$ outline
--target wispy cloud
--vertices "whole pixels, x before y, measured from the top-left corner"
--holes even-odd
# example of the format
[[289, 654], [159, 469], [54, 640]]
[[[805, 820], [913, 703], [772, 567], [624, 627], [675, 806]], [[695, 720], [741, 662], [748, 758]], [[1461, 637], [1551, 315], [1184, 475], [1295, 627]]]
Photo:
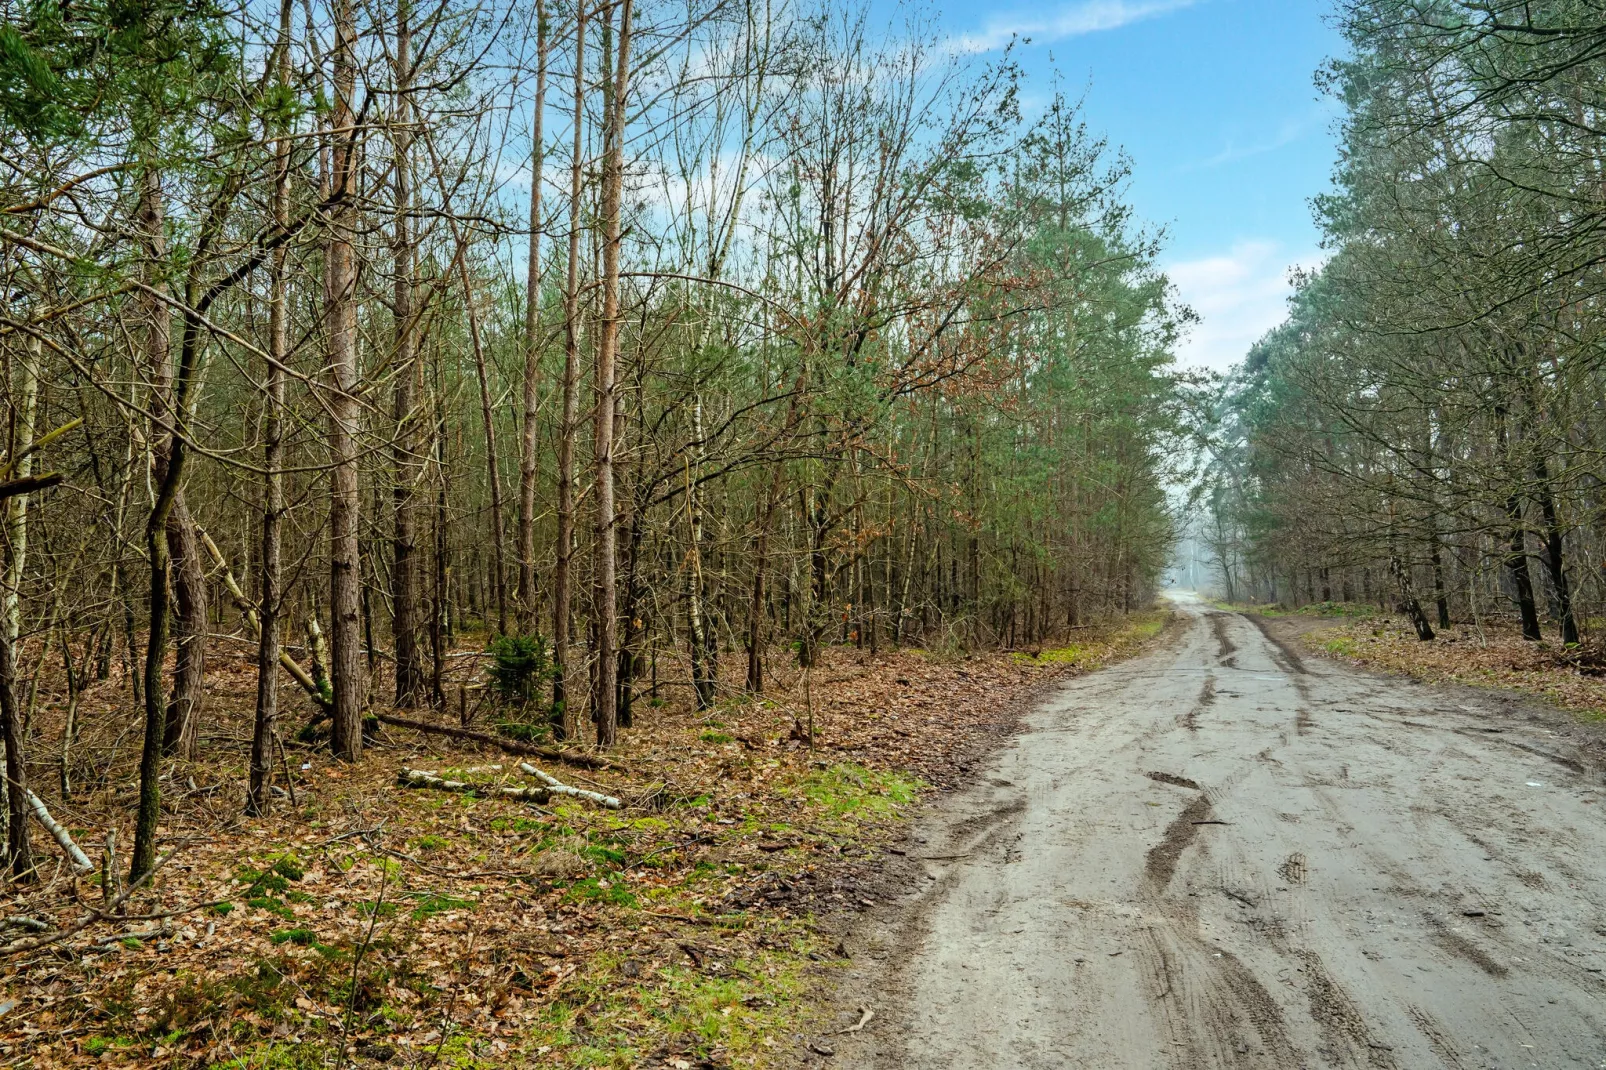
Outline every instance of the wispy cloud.
[[1003, 47], [1016, 38], [1029, 38], [1035, 43], [1047, 43], [1081, 35], [1110, 30], [1195, 5], [1201, 0], [1081, 0], [1053, 11], [1000, 14], [988, 20], [982, 29], [956, 37], [951, 44], [955, 51], [978, 53], [992, 51]]
[[1283, 120], [1270, 135], [1241, 140], [1231, 137], [1218, 152], [1206, 158], [1185, 163], [1177, 168], [1183, 173], [1208, 169], [1274, 152], [1301, 139], [1307, 134], [1319, 128], [1331, 115], [1330, 108], [1316, 107], [1297, 117]]
[[1288, 277], [1293, 269], [1318, 267], [1323, 258], [1319, 251], [1309, 250], [1292, 255], [1275, 241], [1240, 241], [1227, 253], [1169, 264], [1165, 271], [1183, 299], [1201, 318], [1179, 348], [1178, 364], [1222, 371], [1245, 357], [1251, 345], [1287, 316], [1287, 298], [1293, 290]]

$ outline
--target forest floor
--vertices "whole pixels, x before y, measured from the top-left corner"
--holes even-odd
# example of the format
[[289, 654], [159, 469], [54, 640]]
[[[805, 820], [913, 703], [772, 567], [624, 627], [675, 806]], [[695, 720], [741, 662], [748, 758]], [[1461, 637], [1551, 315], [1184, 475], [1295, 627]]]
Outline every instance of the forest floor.
[[[622, 810], [400, 788], [396, 776], [405, 766], [481, 783], [533, 784], [497, 749], [387, 726], [355, 768], [332, 762], [324, 751], [291, 743], [286, 764], [294, 791], [265, 821], [241, 816], [255, 672], [248, 657], [212, 656], [200, 761], [167, 765], [158, 878], [114, 917], [103, 914], [99, 872], [74, 880], [41, 835], [34, 848], [46, 862], [43, 882], [0, 890], [0, 1066], [216, 1066], [234, 1070], [309, 1070], [314, 1067], [700, 1067], [788, 1065], [807, 1057], [825, 1024], [818, 998], [850, 962], [831, 922], [903, 890], [883, 866], [914, 801], [968, 781], [979, 755], [996, 747], [1049, 682], [1086, 672], [1149, 647], [1170, 615], [1162, 610], [1077, 634], [1075, 645], [1043, 651], [965, 655], [830, 648], [809, 678], [787, 669], [762, 701], [725, 701], [698, 715], [685, 688], [663, 687], [664, 702], [643, 704], [606, 770], [535, 761], [562, 781], [622, 798]], [[34, 776], [59, 818], [98, 862], [110, 828], [127, 854], [139, 725], [116, 673], [83, 694], [71, 801], [61, 802], [54, 765], [63, 711], [44, 683], [30, 728]], [[476, 656], [455, 658], [453, 684], [474, 682], [484, 670]]]
[[1185, 1067], [1191, 1070], [1280, 1070], [1319, 1066], [1387, 1069], [1533, 1067], [1594, 1069], [1606, 1064], [1606, 726], [1513, 693], [1415, 682], [1300, 653], [1296, 635], [1318, 618], [1249, 616], [1217, 609], [1177, 594], [1183, 621], [1143, 657], [1064, 683], [1027, 714], [1019, 733], [979, 766], [967, 787], [925, 809], [887, 870], [907, 891], [865, 911], [842, 935], [854, 958], [842, 968], [836, 1022], [853, 1022], [874, 1011], [865, 1028], [816, 1044], [817, 1063], [841, 1070], [968, 1070], [975, 1067]]
[[1438, 630], [1433, 642], [1419, 641], [1406, 619], [1377, 614], [1362, 606], [1333, 604], [1294, 611], [1251, 609], [1273, 621], [1280, 633], [1297, 636], [1304, 647], [1314, 653], [1371, 669], [1404, 675], [1426, 682], [1514, 692], [1540, 697], [1587, 720], [1606, 720], [1606, 651], [1598, 641], [1568, 649], [1552, 636], [1539, 642], [1524, 641], [1516, 624], [1505, 621], [1462, 623]]

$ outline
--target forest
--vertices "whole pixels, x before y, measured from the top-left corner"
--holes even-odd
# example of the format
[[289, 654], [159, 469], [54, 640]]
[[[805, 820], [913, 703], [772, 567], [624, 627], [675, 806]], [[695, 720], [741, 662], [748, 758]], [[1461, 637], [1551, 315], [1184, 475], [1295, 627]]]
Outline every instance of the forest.
[[1519, 626], [1523, 639], [1573, 644], [1598, 638], [1606, 607], [1601, 330], [1603, 210], [1604, 23], [1591, 2], [1522, 3], [1509, 0], [1367, 0], [1339, 4], [1335, 14], [1350, 53], [1322, 70], [1319, 81], [1342, 111], [1334, 189], [1314, 201], [1328, 259], [1299, 280], [1288, 320], [1264, 337], [1222, 385], [1207, 418], [1208, 463], [1194, 490], [1202, 533], [1229, 601], [1362, 602], [1402, 614], [1422, 641], [1457, 623]]
[[[314, 753], [354, 767], [398, 729], [465, 733], [587, 767], [665, 709], [759, 701], [782, 675], [790, 686], [828, 651], [1028, 649], [1147, 606], [1173, 539], [1165, 484], [1188, 420], [1171, 350], [1190, 318], [1157, 265], [1163, 235], [1138, 221], [1124, 199], [1131, 165], [1061, 96], [1027, 114], [1015, 62], [956, 50], [914, 9], [881, 30], [853, 5], [722, 0], [506, 0], [495, 4], [278, 0], [5, 0], [0, 39], [0, 345], [5, 400], [0, 711], [6, 762], [6, 869], [15, 885], [94, 868], [112, 914], [156, 889], [168, 815], [197, 792], [250, 824], [289, 804]], [[91, 862], [78, 841], [91, 829], [105, 860]]]

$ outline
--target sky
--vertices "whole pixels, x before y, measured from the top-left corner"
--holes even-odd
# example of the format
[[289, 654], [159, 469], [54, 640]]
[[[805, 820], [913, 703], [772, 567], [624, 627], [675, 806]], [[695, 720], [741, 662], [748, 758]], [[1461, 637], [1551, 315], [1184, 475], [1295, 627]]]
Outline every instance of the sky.
[[1327, 189], [1335, 154], [1333, 127], [1338, 108], [1314, 86], [1314, 73], [1326, 59], [1341, 52], [1342, 43], [1328, 21], [1329, 0], [993, 0], [946, 0], [937, 12], [944, 31], [961, 46], [982, 55], [1000, 53], [1014, 35], [1032, 40], [1016, 49], [1029, 78], [1022, 104], [1030, 112], [1051, 94], [1055, 71], [1067, 96], [1082, 97], [1089, 126], [1129, 152], [1135, 169], [1129, 199], [1142, 219], [1167, 231], [1163, 264], [1182, 297], [1202, 318], [1178, 352], [1179, 364], [1222, 370], [1241, 359], [1255, 339], [1283, 319], [1289, 268], [1320, 263], [1319, 235], [1308, 205], [1311, 197]]

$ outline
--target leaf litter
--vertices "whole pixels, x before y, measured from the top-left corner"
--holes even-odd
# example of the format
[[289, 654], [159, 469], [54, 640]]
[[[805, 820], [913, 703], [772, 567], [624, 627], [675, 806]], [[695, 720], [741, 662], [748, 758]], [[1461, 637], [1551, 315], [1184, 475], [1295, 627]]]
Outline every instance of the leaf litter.
[[[50, 855], [42, 882], [5, 888], [0, 939], [14, 947], [0, 962], [0, 1065], [158, 1067], [289, 1070], [318, 1067], [769, 1067], [794, 1062], [820, 1023], [817, 997], [847, 956], [816, 919], [873, 904], [875, 860], [897, 839], [904, 813], [925, 793], [957, 785], [1045, 684], [1135, 653], [1164, 627], [1164, 613], [1081, 632], [1078, 644], [1058, 650], [943, 656], [914, 649], [876, 654], [830, 647], [808, 677], [792, 668], [763, 699], [729, 699], [700, 714], [674, 689], [638, 703], [637, 724], [608, 756], [622, 768], [595, 771], [535, 763], [564, 782], [623, 800], [618, 812], [558, 796], [543, 806], [505, 797], [408, 789], [395, 783], [404, 766], [505, 787], [536, 783], [495, 748], [386, 727], [354, 768], [292, 743], [283, 766], [295, 780], [269, 819], [240, 815], [254, 676], [249, 659], [217, 657], [209, 685], [209, 736], [200, 761], [168, 767], [158, 877], [117, 916], [101, 916], [100, 873], [78, 878]], [[93, 856], [115, 828], [118, 844], [130, 842], [129, 746], [123, 745], [56, 815]], [[110, 739], [126, 729], [116, 678], [82, 695], [83, 753], [95, 753], [94, 725]], [[55, 709], [42, 680], [36, 736], [50, 740]], [[473, 684], [475, 659], [463, 658], [454, 683]]]

